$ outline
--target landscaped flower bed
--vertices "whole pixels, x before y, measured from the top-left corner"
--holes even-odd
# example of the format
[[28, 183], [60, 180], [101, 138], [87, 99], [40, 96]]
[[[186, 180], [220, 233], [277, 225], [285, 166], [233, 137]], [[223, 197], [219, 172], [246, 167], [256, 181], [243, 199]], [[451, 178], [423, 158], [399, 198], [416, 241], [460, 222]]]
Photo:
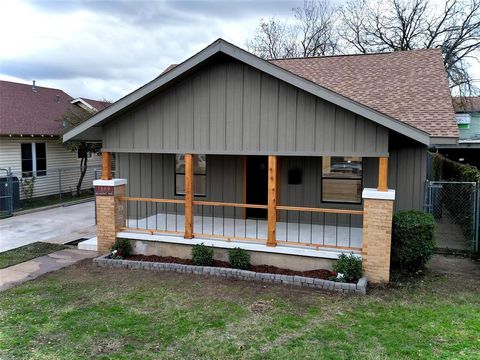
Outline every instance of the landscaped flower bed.
[[243, 270], [231, 268], [229, 263], [221, 261], [214, 260], [211, 266], [201, 266], [193, 265], [191, 260], [172, 257], [168, 257], [137, 255], [132, 255], [128, 256], [124, 259], [116, 259], [112, 258], [111, 253], [97, 258], [93, 260], [99, 267], [118, 268], [138, 269], [158, 271], [172, 271], [182, 273], [200, 274], [239, 279], [242, 280], [254, 280], [273, 283], [280, 283], [321, 289], [331, 291], [362, 294], [366, 293], [367, 280], [364, 276], [355, 283], [350, 283], [327, 280], [335, 276], [331, 271], [322, 269], [302, 272], [265, 265], [252, 265], [249, 270]]

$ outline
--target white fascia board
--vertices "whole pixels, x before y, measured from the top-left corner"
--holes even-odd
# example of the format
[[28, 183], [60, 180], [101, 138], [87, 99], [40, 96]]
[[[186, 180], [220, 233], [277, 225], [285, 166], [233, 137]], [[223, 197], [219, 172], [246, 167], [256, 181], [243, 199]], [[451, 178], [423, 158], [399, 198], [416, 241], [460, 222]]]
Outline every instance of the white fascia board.
[[94, 186], [115, 186], [126, 185], [127, 183], [127, 179], [123, 179], [117, 178], [118, 179], [104, 180], [100, 180], [102, 179], [96, 180], [94, 180], [93, 183]]
[[78, 102], [80, 102], [86, 106], [91, 110], [93, 111], [97, 111], [97, 109], [81, 98], [78, 98], [71, 100], [70, 103], [74, 104]]
[[362, 192], [362, 198], [364, 199], [368, 199], [389, 200], [395, 200], [395, 190], [389, 189], [386, 191], [379, 191], [378, 189], [370, 188], [364, 188]]

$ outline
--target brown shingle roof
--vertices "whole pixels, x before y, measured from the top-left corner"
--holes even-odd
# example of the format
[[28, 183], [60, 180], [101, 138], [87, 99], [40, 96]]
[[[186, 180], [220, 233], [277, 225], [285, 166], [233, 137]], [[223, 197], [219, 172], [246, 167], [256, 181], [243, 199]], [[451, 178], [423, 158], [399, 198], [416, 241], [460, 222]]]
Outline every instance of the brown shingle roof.
[[458, 137], [458, 129], [454, 119], [454, 114], [449, 87], [444, 68], [441, 51], [437, 49], [421, 50], [362, 55], [328, 56], [324, 57], [269, 60], [274, 64], [353, 100], [437, 137]]
[[[63, 128], [61, 120], [71, 106], [70, 102], [73, 98], [62, 90], [58, 89], [36, 86], [36, 91], [32, 91], [32, 85], [5, 81], [0, 81], [0, 135], [61, 135]], [[101, 105], [103, 110], [105, 106], [104, 103], [95, 101], [96, 105], [90, 104], [96, 107]], [[86, 99], [89, 104], [93, 100]]]

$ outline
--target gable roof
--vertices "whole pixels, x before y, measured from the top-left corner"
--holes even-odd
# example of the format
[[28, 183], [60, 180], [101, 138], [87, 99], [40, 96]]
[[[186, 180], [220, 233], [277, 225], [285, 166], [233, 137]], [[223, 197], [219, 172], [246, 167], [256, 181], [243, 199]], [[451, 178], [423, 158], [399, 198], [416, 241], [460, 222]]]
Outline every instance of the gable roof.
[[98, 111], [102, 110], [110, 105], [111, 103], [106, 101], [102, 101], [85, 98], [80, 97], [72, 100], [71, 101], [72, 104], [77, 103], [81, 103], [87, 107], [87, 108], [92, 110], [94, 111]]
[[435, 137], [458, 137], [458, 131], [451, 102], [451, 96], [440, 49], [425, 49], [419, 50], [361, 55], [327, 56], [323, 57], [277, 60], [271, 60], [271, 62], [296, 74], [389, 116], [399, 120], [424, 131]]
[[[63, 131], [63, 124], [60, 120], [68, 111], [71, 107], [74, 100], [70, 95], [59, 89], [37, 86], [33, 87], [32, 85], [0, 80], [0, 135], [60, 135]], [[108, 106], [108, 103], [89, 99], [83, 99], [89, 104], [95, 108], [95, 111], [100, 110]]]
[[[69, 140], [93, 128], [97, 128], [105, 123], [119, 112], [129, 108], [142, 101], [143, 97], [160, 90], [177, 77], [191, 70], [216, 54], [222, 53], [312, 94], [386, 127], [425, 144], [431, 144], [435, 142], [431, 138], [432, 134], [422, 129], [384, 113], [378, 110], [330, 89], [307, 78], [296, 74], [289, 70], [277, 65], [274, 61], [268, 62], [219, 38], [213, 43], [198, 53], [177, 66], [168, 68], [157, 78], [124, 97], [104, 110], [94, 115], [90, 119], [71, 130], [64, 135], [64, 141]], [[457, 143], [457, 138], [450, 132], [449, 139], [442, 138], [438, 141]], [[453, 122], [453, 110], [451, 110], [452, 120]], [[433, 90], [429, 87], [428, 92]]]
[[5, 135], [18, 135], [22, 134], [35, 135], [58, 135], [62, 133], [62, 123], [58, 121], [71, 105], [72, 97], [63, 91], [58, 89], [36, 86], [34, 90], [32, 85], [18, 83], [6, 81], [0, 81], [0, 134]]

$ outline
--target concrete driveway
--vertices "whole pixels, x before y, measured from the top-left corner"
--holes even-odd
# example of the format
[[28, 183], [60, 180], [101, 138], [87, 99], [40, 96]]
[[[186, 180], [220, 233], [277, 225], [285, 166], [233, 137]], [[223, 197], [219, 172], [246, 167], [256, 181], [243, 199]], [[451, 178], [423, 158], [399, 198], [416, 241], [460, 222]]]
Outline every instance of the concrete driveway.
[[64, 243], [81, 238], [89, 238], [95, 236], [95, 217], [94, 200], [89, 202], [67, 206], [63, 206], [51, 209], [27, 214], [19, 215], [0, 220], [0, 252], [5, 251], [38, 241], [58, 243]]

